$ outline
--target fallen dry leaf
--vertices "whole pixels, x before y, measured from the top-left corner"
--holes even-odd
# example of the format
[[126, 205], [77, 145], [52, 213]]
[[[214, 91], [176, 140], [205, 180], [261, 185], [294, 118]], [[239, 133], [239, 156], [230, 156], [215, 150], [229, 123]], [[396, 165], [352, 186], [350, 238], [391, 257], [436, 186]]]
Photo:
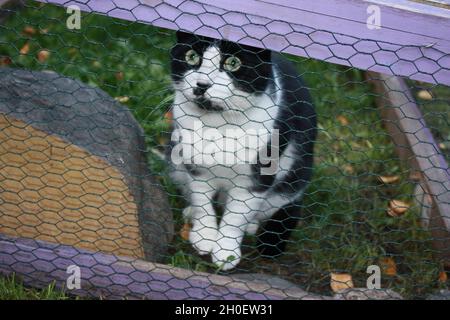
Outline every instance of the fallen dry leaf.
[[344, 116], [342, 115], [338, 115], [336, 118], [342, 126], [347, 126], [349, 123], [348, 119]]
[[164, 118], [166, 122], [166, 123], [171, 124], [172, 120], [173, 120], [173, 116], [172, 111], [169, 111], [164, 114]]
[[26, 35], [31, 36], [36, 34], [36, 29], [34, 27], [30, 26], [26, 26], [25, 28], [24, 26], [23, 33]]
[[335, 273], [331, 273], [331, 280], [330, 285], [333, 292], [338, 292], [349, 288], [353, 288], [354, 286], [352, 279], [352, 276], [349, 274]]
[[0, 66], [6, 66], [12, 64], [12, 62], [11, 58], [6, 56], [2, 56], [1, 58], [0, 56]]
[[394, 183], [398, 181], [400, 177], [395, 175], [396, 176], [379, 176], [378, 179], [385, 184], [389, 184]]
[[37, 57], [38, 57], [38, 61], [42, 63], [46, 62], [48, 59], [50, 55], [50, 51], [44, 49], [39, 51]]
[[120, 81], [124, 79], [124, 73], [121, 71], [117, 72], [116, 71], [115, 76], [116, 80]]
[[447, 273], [445, 271], [441, 271], [439, 274], [439, 282], [446, 283], [448, 279]]
[[120, 97], [116, 97], [115, 100], [119, 101], [121, 103], [125, 103], [129, 101], [129, 97], [125, 96], [118, 96]]
[[20, 52], [19, 50], [20, 54], [24, 55], [28, 54], [29, 50], [30, 50], [30, 46], [29, 42], [26, 42], [20, 50]]
[[398, 215], [394, 210], [393, 212], [392, 208], [388, 207], [387, 212], [388, 215], [392, 217], [397, 217], [401, 215]]
[[40, 29], [40, 33], [43, 34], [47, 34], [49, 30], [49, 28], [43, 28], [45, 29]]
[[409, 206], [407, 203], [400, 200], [391, 200], [389, 203], [387, 211], [390, 216], [394, 217], [398, 217], [402, 215], [408, 210]]
[[430, 92], [427, 90], [420, 90], [417, 94], [417, 95], [420, 99], [427, 100], [432, 100], [432, 96]]
[[185, 223], [182, 227], [180, 231], [180, 235], [183, 240], [189, 240], [189, 236], [191, 228], [190, 224], [189, 223]]
[[389, 276], [393, 276], [397, 275], [397, 269], [395, 261], [392, 258], [388, 257], [387, 258], [383, 258], [380, 262], [383, 273]]

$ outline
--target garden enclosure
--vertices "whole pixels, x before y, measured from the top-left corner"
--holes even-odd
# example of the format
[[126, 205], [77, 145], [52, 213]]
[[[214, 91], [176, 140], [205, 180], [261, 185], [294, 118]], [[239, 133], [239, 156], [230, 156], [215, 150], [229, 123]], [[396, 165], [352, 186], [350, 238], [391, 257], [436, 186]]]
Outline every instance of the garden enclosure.
[[[448, 169], [450, 142], [450, 10], [447, 1], [314, 1], [228, 1], [90, 0], [76, 1], [7, 2], [1, 9], [0, 40], [1, 91], [0, 101], [0, 269], [5, 275], [18, 274], [25, 284], [42, 287], [55, 280], [59, 288], [65, 287], [69, 265], [81, 267], [81, 287], [69, 293], [99, 297], [194, 298], [317, 298], [331, 295], [330, 282], [337, 275], [352, 275], [343, 287], [366, 287], [367, 266], [378, 265], [382, 270], [382, 288], [391, 288], [406, 297], [424, 297], [447, 286], [446, 273], [450, 259], [450, 173]], [[260, 256], [255, 249], [255, 239], [249, 236], [243, 244], [244, 260], [227, 275], [197, 254], [179, 234], [184, 222], [180, 214], [186, 203], [167, 175], [167, 166], [158, 153], [166, 143], [171, 120], [165, 117], [174, 98], [170, 84], [169, 51], [175, 41], [173, 29], [281, 52], [296, 65], [308, 86], [318, 113], [319, 132], [315, 149], [314, 174], [301, 207], [302, 213], [284, 255], [271, 259]], [[80, 29], [68, 29], [66, 22], [71, 14], [64, 8], [74, 4], [82, 10]], [[274, 284], [272, 275], [291, 281]]]

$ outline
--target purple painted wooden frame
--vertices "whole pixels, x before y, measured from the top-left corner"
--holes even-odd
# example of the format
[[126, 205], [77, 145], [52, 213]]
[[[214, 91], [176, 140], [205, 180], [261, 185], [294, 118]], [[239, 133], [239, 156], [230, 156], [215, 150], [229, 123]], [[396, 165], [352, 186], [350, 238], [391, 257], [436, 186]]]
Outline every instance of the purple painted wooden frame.
[[[113, 17], [150, 24], [157, 26], [176, 30], [180, 29], [215, 38], [223, 38], [241, 43], [335, 63], [381, 73], [408, 77], [420, 81], [450, 85], [450, 13], [449, 9], [403, 0], [317, 0], [313, 1], [285, 0], [134, 0], [38, 0], [44, 2], [67, 6], [76, 4], [83, 11], [100, 13]], [[381, 13], [381, 29], [370, 30], [367, 26], [368, 6], [377, 6]]]
[[55, 286], [60, 289], [64, 288], [68, 277], [67, 268], [71, 265], [79, 266], [81, 270], [81, 289], [75, 289], [67, 292], [74, 295], [111, 299], [226, 299], [274, 300], [287, 299], [327, 299], [327, 298], [308, 293], [295, 287], [281, 290], [273, 288], [267, 283], [247, 281], [219, 275], [197, 272], [131, 258], [121, 257], [103, 253], [90, 251], [70, 246], [29, 239], [11, 237], [0, 234], [0, 273], [8, 275], [15, 273], [28, 285], [36, 287], [44, 287], [55, 281]]
[[[368, 70], [394, 75], [407, 76], [415, 80], [450, 85], [450, 11], [445, 9], [402, 0], [317, 0], [313, 2], [290, 0], [215, 0], [213, 5], [206, 0], [38, 0], [59, 5], [78, 5], [82, 10], [176, 30], [180, 29], [215, 38], [222, 38], [242, 43]], [[21, 276], [26, 284], [42, 287], [55, 280], [57, 288], [63, 288], [67, 277], [66, 268], [73, 264], [81, 266], [84, 286], [73, 294], [111, 298], [190, 299], [282, 299], [287, 298], [314, 299], [318, 297], [294, 288], [287, 290], [272, 289], [269, 284], [238, 280], [228, 277], [195, 272], [158, 264], [89, 251], [67, 246], [28, 239], [8, 237], [0, 234], [0, 272], [7, 274], [15, 273]], [[382, 13], [382, 28], [378, 30], [369, 30], [366, 25], [368, 5], [378, 5]]]

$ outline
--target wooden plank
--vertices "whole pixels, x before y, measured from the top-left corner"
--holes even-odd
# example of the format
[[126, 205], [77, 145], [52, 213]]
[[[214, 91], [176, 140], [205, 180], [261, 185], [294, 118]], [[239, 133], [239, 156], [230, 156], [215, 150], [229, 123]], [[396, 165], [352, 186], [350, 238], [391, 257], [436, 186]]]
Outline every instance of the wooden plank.
[[373, 83], [378, 94], [378, 103], [384, 123], [394, 142], [399, 157], [410, 165], [415, 170], [420, 173], [422, 179], [421, 183], [432, 198], [432, 205], [430, 213], [429, 229], [432, 233], [434, 246], [438, 255], [446, 264], [450, 266], [450, 170], [419, 110], [404, 80], [398, 77], [388, 76], [369, 72], [367, 78]]
[[446, 0], [362, 0], [367, 1], [372, 3], [379, 4], [407, 11], [414, 12], [421, 14], [428, 14], [442, 16], [447, 16], [449, 12], [441, 9], [448, 9], [449, 4], [450, 2]]
[[26, 285], [37, 287], [44, 287], [55, 281], [56, 287], [60, 289], [65, 287], [68, 275], [66, 271], [69, 266], [74, 265], [80, 267], [81, 275], [81, 288], [68, 292], [76, 295], [112, 299], [132, 298], [137, 299], [239, 299], [262, 300], [297, 299], [315, 300], [328, 298], [307, 293], [297, 288], [292, 288], [280, 290], [272, 288], [270, 284], [253, 281], [241, 280], [226, 276], [190, 271], [161, 264], [154, 263], [97, 252], [92, 252], [70, 246], [53, 244], [47, 242], [21, 238], [10, 237], [0, 234], [0, 273], [7, 275], [14, 274], [22, 279]]
[[443, 8], [450, 9], [450, 1], [448, 0], [411, 0], [414, 2], [423, 3], [428, 5], [435, 6]]
[[[292, 13], [282, 17], [285, 22], [305, 24], [317, 30], [326, 30], [357, 37], [364, 40], [373, 39], [408, 45], [423, 44], [420, 36], [423, 36], [450, 41], [450, 37], [445, 30], [439, 30], [433, 25], [433, 21], [441, 21], [444, 26], [450, 26], [450, 11], [425, 5], [413, 3], [407, 0], [397, 0], [393, 1], [385, 0], [325, 0], [307, 1], [285, 0], [250, 0], [252, 5], [262, 2], [275, 11], [280, 4]], [[381, 19], [381, 30], [372, 30], [367, 28], [367, 19], [369, 15], [366, 10], [371, 4], [380, 7]], [[415, 17], [425, 18], [417, 25], [413, 21], [406, 27], [404, 19]], [[230, 2], [225, 0], [215, 0], [214, 4], [221, 3], [221, 7], [229, 7], [224, 4]], [[250, 5], [247, 1], [243, 10], [247, 13], [253, 13], [246, 8]], [[252, 11], [259, 14], [261, 9], [257, 7]], [[197, 0], [206, 4], [208, 0]], [[397, 37], [402, 33], [404, 37]], [[269, 16], [271, 12], [264, 15]]]
[[[39, 0], [43, 2], [66, 6], [77, 5], [84, 11], [104, 14], [112, 17], [145, 23], [176, 30], [180, 29], [215, 38], [222, 38], [241, 43], [358, 68], [383, 73], [409, 77], [420, 81], [450, 85], [450, 11], [446, 9], [403, 0], [317, 0], [312, 2], [291, 0], [245, 0], [216, 0], [212, 2], [208, 0], [117, 0], [113, 2], [100, 0]], [[381, 9], [381, 29], [369, 29], [366, 23], [368, 16], [367, 9], [369, 5], [376, 5]]]

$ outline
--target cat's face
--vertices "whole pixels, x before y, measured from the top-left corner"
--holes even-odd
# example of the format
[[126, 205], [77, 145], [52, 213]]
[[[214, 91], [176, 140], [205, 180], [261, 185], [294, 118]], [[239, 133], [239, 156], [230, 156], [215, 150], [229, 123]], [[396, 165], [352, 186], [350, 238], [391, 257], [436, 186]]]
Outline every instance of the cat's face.
[[212, 111], [237, 110], [244, 110], [252, 106], [252, 97], [261, 93], [266, 89], [271, 71], [271, 51], [237, 44], [231, 42], [203, 37], [177, 31], [177, 43], [171, 51], [172, 65], [172, 77], [175, 89], [183, 93], [184, 97], [189, 101], [195, 102], [200, 108]]

